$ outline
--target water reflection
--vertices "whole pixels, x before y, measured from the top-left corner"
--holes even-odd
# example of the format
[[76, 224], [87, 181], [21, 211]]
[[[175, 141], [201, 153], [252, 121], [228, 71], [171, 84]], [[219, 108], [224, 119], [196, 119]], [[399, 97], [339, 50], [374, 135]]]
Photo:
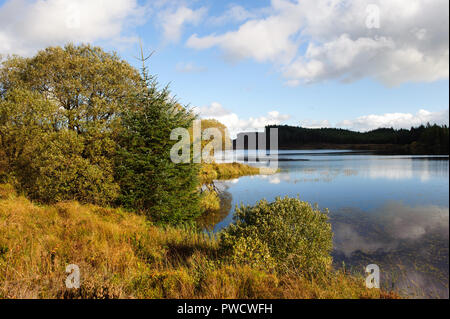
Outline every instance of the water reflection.
[[404, 289], [416, 296], [437, 297], [448, 297], [449, 219], [449, 165], [448, 156], [382, 156], [365, 153], [356, 153], [345, 151], [333, 152], [329, 150], [316, 151], [280, 151], [279, 157], [287, 160], [278, 162], [281, 172], [273, 175], [243, 177], [237, 180], [215, 183], [221, 187], [224, 198], [224, 209], [210, 217], [209, 230], [217, 231], [231, 223], [235, 205], [244, 204], [252, 205], [264, 198], [271, 201], [278, 196], [299, 196], [302, 200], [318, 204], [320, 208], [330, 208], [334, 237], [334, 250], [333, 255], [336, 266], [346, 265], [360, 271], [368, 264], [375, 263], [381, 267], [383, 281], [385, 286]]
[[361, 272], [367, 264], [374, 263], [379, 265], [382, 273], [381, 283], [384, 287], [400, 289], [414, 297], [439, 297], [448, 298], [449, 294], [448, 285], [449, 271], [449, 208], [432, 205], [411, 207], [399, 202], [388, 202], [374, 211], [365, 211], [355, 208], [342, 209], [331, 214], [334, 237], [334, 250], [333, 254], [335, 266], [342, 266], [342, 261], [346, 265]]
[[212, 211], [202, 215], [197, 218], [197, 224], [205, 230], [209, 232], [214, 231], [216, 225], [225, 219], [229, 215], [232, 208], [232, 195], [228, 192], [222, 189], [220, 193], [220, 210]]
[[418, 178], [422, 181], [426, 181], [433, 177], [438, 176], [436, 177], [447, 175], [448, 177], [448, 160], [442, 160], [442, 158], [435, 160], [429, 159], [425, 160], [421, 157], [417, 158], [407, 158], [391, 159], [389, 163], [376, 161], [371, 161], [367, 172], [367, 176], [373, 179], [381, 178], [386, 179], [407, 179]]

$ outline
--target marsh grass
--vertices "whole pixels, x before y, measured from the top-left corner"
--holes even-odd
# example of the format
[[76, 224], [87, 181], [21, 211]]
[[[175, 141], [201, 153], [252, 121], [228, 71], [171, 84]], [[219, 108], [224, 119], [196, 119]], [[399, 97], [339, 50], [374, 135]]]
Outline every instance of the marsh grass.
[[199, 179], [202, 186], [202, 193], [200, 199], [200, 209], [203, 213], [207, 213], [209, 214], [217, 212], [221, 209], [221, 200], [217, 190], [214, 185], [214, 180], [223, 180], [237, 178], [243, 176], [262, 174], [259, 168], [239, 163], [208, 163], [210, 164], [202, 163], [199, 174]]
[[214, 180], [227, 179], [231, 179], [236, 178], [241, 176], [256, 175], [260, 174], [260, 170], [259, 168], [239, 163], [210, 163], [208, 164], [202, 164], [202, 167], [200, 171], [200, 179], [203, 184], [212, 182]]
[[200, 209], [205, 213], [215, 212], [221, 209], [221, 202], [219, 194], [215, 190], [208, 188], [206, 188], [202, 193], [200, 199]]
[[[49, 206], [39, 206], [22, 197], [13, 194], [10, 187], [3, 185], [0, 202], [0, 298], [7, 298], [372, 298], [397, 297], [375, 289], [365, 289], [362, 279], [337, 272], [312, 280], [300, 277], [294, 272], [281, 275], [242, 264], [233, 264], [220, 256], [218, 238], [189, 226], [179, 227], [156, 227], [144, 217], [118, 209], [105, 208], [92, 205], [82, 205], [76, 202], [64, 202]], [[81, 272], [81, 287], [77, 289], [66, 289], [65, 284], [67, 264], [77, 264]]]

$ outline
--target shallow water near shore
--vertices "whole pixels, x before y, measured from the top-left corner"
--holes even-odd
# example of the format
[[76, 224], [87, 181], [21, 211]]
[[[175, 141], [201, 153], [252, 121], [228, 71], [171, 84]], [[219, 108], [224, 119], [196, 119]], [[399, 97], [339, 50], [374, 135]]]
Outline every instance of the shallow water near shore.
[[[377, 264], [380, 269], [380, 284], [385, 288], [398, 290], [412, 297], [448, 298], [449, 264], [449, 156], [379, 155], [363, 151], [331, 150], [295, 150], [278, 152], [278, 159], [271, 158], [271, 164], [279, 166], [280, 172], [272, 175], [249, 176], [227, 181], [215, 181], [216, 186], [222, 191], [222, 209], [204, 220], [206, 229], [216, 232], [231, 223], [236, 205], [252, 205], [262, 199], [272, 200], [279, 196], [291, 196], [318, 205], [319, 209], [329, 209], [334, 236], [333, 258], [336, 267], [344, 267], [350, 271], [364, 274], [364, 267], [370, 264]], [[245, 151], [235, 156], [241, 163], [251, 159]], [[246, 162], [251, 165], [265, 166], [268, 162], [262, 161]]]

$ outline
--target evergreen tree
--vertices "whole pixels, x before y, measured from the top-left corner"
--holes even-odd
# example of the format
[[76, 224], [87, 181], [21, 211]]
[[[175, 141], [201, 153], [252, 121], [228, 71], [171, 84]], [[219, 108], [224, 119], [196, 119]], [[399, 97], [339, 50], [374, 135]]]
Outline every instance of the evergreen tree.
[[119, 204], [128, 208], [139, 211], [159, 222], [176, 224], [188, 220], [197, 215], [199, 211], [198, 206], [199, 195], [198, 188], [198, 164], [188, 163], [172, 163], [169, 152], [176, 141], [169, 140], [171, 131], [176, 128], [189, 128], [195, 118], [192, 113], [183, 108], [171, 97], [168, 87], [159, 90], [156, 78], [149, 75], [145, 65], [145, 59], [142, 55], [142, 73], [143, 89], [130, 101], [131, 105], [122, 117], [122, 130], [119, 136], [119, 147], [116, 164], [116, 178], [120, 186]]

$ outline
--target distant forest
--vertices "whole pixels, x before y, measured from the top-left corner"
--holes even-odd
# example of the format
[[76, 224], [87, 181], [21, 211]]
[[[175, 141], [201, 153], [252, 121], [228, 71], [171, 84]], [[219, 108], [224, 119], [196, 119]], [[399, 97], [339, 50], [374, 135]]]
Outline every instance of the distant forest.
[[278, 145], [280, 149], [293, 148], [298, 148], [323, 144], [346, 145], [353, 145], [357, 148], [361, 148], [367, 145], [369, 149], [388, 150], [416, 154], [449, 154], [449, 128], [445, 125], [441, 126], [428, 124], [406, 129], [381, 128], [366, 132], [360, 132], [343, 129], [329, 128], [312, 129], [299, 127], [289, 126], [272, 125], [265, 128], [266, 132], [271, 128], [278, 128]]

